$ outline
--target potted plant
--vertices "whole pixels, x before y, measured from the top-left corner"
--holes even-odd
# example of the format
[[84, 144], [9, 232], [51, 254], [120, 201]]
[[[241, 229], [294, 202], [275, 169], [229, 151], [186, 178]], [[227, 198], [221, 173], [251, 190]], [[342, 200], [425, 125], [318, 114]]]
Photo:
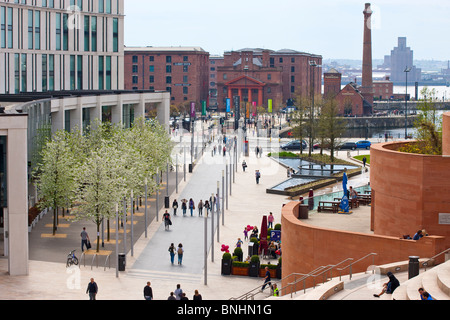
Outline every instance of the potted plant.
[[229, 275], [231, 274], [232, 264], [232, 257], [230, 253], [225, 252], [222, 257], [222, 261], [221, 274], [224, 275]]
[[233, 275], [237, 275], [248, 276], [249, 270], [249, 263], [247, 262], [232, 261], [232, 273]]
[[268, 267], [270, 272], [271, 278], [276, 278], [276, 271], [277, 265], [269, 264], [261, 264], [260, 267], [259, 272], [259, 276], [261, 277], [265, 277], [265, 272], [266, 274], [265, 268]]
[[258, 277], [259, 275], [260, 260], [258, 255], [253, 255], [251, 258], [249, 266], [249, 276], [254, 277]]
[[242, 248], [238, 247], [234, 249], [234, 255], [238, 257], [238, 261], [243, 261], [243, 253]]

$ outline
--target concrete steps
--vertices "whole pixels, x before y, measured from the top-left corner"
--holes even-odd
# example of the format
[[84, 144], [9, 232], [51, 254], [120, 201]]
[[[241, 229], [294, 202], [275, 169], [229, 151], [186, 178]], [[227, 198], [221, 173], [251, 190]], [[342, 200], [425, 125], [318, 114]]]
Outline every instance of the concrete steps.
[[421, 300], [417, 289], [424, 288], [435, 300], [450, 300], [450, 261], [449, 261], [426, 271], [413, 278], [406, 281], [396, 290], [392, 296], [392, 300]]

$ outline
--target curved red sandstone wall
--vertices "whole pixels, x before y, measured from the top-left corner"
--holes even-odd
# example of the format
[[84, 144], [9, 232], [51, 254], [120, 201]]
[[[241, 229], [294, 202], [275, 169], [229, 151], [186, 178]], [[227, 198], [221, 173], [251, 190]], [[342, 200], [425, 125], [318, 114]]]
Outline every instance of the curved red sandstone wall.
[[[419, 241], [405, 240], [395, 237], [343, 231], [317, 227], [308, 224], [308, 220], [298, 220], [299, 202], [290, 202], [282, 208], [282, 240], [282, 288], [286, 288], [290, 282], [294, 282], [294, 276], [287, 277], [295, 273], [307, 274], [322, 266], [333, 265], [352, 257], [355, 261], [371, 253], [377, 253], [373, 263], [379, 265], [399, 261], [407, 261], [412, 254], [421, 257], [431, 257], [444, 250], [444, 237], [430, 236]], [[353, 273], [366, 271], [368, 266], [372, 265], [372, 257], [354, 265], [352, 269]], [[312, 277], [306, 284], [307, 288], [314, 285]], [[333, 277], [339, 276], [339, 272], [335, 270], [331, 273]], [[303, 290], [303, 283], [299, 283], [297, 290]], [[323, 278], [317, 277], [315, 283], [320, 283]], [[283, 290], [282, 294], [288, 294], [290, 290]], [[348, 275], [348, 269], [342, 273]]]
[[450, 156], [450, 112], [446, 112], [448, 113], [444, 113], [443, 118], [443, 132], [448, 134], [444, 134], [443, 137], [443, 155], [445, 155]]
[[371, 184], [373, 196], [372, 203], [372, 228], [375, 234], [380, 235], [399, 237], [408, 234], [412, 236], [418, 229], [425, 229], [431, 235], [446, 236], [445, 248], [450, 248], [450, 225], [439, 224], [439, 213], [450, 213], [450, 157], [432, 156], [404, 153], [396, 151], [403, 143], [388, 143], [373, 146], [371, 150]]

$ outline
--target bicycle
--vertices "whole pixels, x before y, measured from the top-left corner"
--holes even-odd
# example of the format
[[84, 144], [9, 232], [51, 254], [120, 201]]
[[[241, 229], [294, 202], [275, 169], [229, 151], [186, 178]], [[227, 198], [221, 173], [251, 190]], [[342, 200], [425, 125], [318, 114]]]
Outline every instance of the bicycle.
[[69, 267], [73, 265], [78, 265], [79, 262], [77, 257], [75, 255], [75, 251], [77, 250], [73, 250], [68, 254], [67, 258], [66, 267]]

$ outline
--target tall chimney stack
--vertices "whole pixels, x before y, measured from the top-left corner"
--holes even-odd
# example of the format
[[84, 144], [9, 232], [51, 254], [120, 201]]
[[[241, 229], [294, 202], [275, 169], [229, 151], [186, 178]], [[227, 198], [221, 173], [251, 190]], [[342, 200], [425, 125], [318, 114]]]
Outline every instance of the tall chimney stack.
[[363, 55], [362, 78], [362, 83], [361, 92], [363, 96], [370, 105], [373, 106], [373, 99], [374, 95], [373, 90], [373, 78], [372, 71], [373, 73], [372, 64], [372, 47], [371, 24], [371, 20], [372, 12], [370, 3], [366, 3], [364, 13], [364, 34]]

